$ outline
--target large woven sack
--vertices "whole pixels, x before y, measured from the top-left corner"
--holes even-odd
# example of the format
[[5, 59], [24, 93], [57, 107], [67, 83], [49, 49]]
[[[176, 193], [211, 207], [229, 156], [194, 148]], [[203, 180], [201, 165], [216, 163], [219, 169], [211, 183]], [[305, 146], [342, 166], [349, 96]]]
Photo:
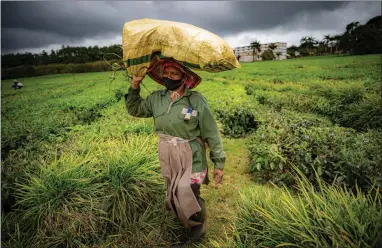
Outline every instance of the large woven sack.
[[146, 19], [142, 19], [125, 23], [123, 30], [122, 43], [123, 51], [123, 59], [128, 72], [134, 75], [143, 76], [150, 64], [154, 56], [162, 58], [171, 58], [184, 65], [190, 68], [210, 72], [219, 72], [233, 69], [240, 68], [240, 64], [237, 60], [231, 47], [220, 37], [208, 31], [189, 24], [169, 21]]

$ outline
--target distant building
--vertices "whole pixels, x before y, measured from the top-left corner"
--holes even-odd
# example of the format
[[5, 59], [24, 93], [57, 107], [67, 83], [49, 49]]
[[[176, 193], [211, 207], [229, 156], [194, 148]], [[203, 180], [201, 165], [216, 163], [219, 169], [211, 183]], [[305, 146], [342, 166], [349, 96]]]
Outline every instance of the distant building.
[[[238, 47], [234, 48], [235, 56], [238, 57], [240, 62], [245, 62], [260, 61], [262, 60], [261, 56], [264, 51], [268, 50], [268, 46], [272, 43], [269, 43], [265, 44], [261, 44], [260, 50], [262, 51], [255, 53], [254, 57], [253, 54], [253, 49], [249, 46]], [[286, 53], [287, 49], [287, 43], [283, 42], [276, 42], [272, 44], [274, 44], [277, 46], [273, 51], [274, 54], [276, 58], [276, 60], [283, 60], [287, 59]], [[276, 56], [279, 51], [281, 54], [280, 56]]]

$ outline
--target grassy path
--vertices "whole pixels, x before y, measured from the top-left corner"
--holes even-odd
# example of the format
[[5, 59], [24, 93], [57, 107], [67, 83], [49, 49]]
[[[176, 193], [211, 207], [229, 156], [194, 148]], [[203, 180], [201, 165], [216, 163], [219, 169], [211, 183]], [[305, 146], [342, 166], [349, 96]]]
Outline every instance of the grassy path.
[[[187, 247], [219, 247], [219, 241], [226, 239], [226, 232], [229, 237], [230, 235], [230, 225], [233, 223], [235, 215], [235, 202], [239, 197], [238, 193], [240, 189], [254, 183], [250, 178], [248, 171], [248, 153], [245, 147], [246, 139], [235, 139], [223, 138], [224, 147], [227, 157], [225, 169], [225, 173], [221, 187], [217, 188], [215, 187], [213, 182], [207, 186], [203, 186], [201, 194], [206, 201], [208, 218], [207, 223], [207, 233], [205, 238], [200, 244], [193, 244]], [[210, 178], [214, 178], [210, 169]], [[211, 163], [209, 168], [214, 168]]]

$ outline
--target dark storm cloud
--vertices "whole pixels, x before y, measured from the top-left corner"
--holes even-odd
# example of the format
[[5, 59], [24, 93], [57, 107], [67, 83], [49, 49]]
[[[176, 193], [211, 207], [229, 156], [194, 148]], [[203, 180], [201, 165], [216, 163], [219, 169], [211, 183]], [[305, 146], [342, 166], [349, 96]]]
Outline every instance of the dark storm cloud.
[[[233, 33], [251, 30], [263, 30], [286, 24], [293, 18], [303, 13], [309, 13], [311, 14], [324, 11], [337, 9], [342, 7], [348, 3], [344, 2], [242, 2], [236, 3], [230, 2], [229, 6], [224, 13], [213, 19], [208, 17], [208, 12], [211, 11], [212, 7], [205, 10], [204, 16], [200, 20], [196, 20], [197, 24], [203, 26], [208, 29], [221, 35], [228, 35]], [[192, 21], [192, 19], [187, 17], [188, 21]], [[200, 7], [203, 8], [203, 4], [202, 2]]]
[[[229, 35], [250, 30], [265, 30], [280, 26], [288, 26], [288, 22], [303, 14], [307, 16], [327, 11], [331, 11], [342, 8], [348, 4], [347, 2], [213, 2], [104, 2], [87, 2], [1, 2], [2, 14], [1, 18], [2, 24], [2, 50], [7, 51], [28, 48], [34, 48], [46, 46], [50, 44], [65, 44], [69, 42], [78, 41], [108, 34], [121, 35], [123, 23], [136, 19], [146, 18], [170, 20], [189, 23], [206, 29], [219, 35]], [[319, 27], [321, 23], [315, 23], [315, 27]], [[323, 22], [323, 26], [328, 25]]]

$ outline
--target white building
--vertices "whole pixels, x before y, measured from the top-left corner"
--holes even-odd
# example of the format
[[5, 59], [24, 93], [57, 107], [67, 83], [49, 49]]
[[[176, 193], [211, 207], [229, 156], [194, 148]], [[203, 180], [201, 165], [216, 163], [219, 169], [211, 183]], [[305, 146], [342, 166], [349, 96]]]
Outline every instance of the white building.
[[[263, 52], [269, 49], [268, 46], [272, 43], [267, 43], [269, 44], [261, 44], [260, 50], [262, 51], [255, 53], [254, 57], [253, 54], [253, 48], [252, 50], [251, 46], [237, 47], [234, 49], [235, 55], [236, 57], [240, 56], [239, 59], [240, 62], [245, 62], [260, 61], [262, 60], [261, 56]], [[274, 44], [277, 46], [273, 51], [274, 54], [276, 58], [276, 60], [283, 60], [287, 59], [287, 43], [283, 42], [276, 42], [272, 44]], [[281, 53], [278, 57], [277, 54], [279, 52]]]

